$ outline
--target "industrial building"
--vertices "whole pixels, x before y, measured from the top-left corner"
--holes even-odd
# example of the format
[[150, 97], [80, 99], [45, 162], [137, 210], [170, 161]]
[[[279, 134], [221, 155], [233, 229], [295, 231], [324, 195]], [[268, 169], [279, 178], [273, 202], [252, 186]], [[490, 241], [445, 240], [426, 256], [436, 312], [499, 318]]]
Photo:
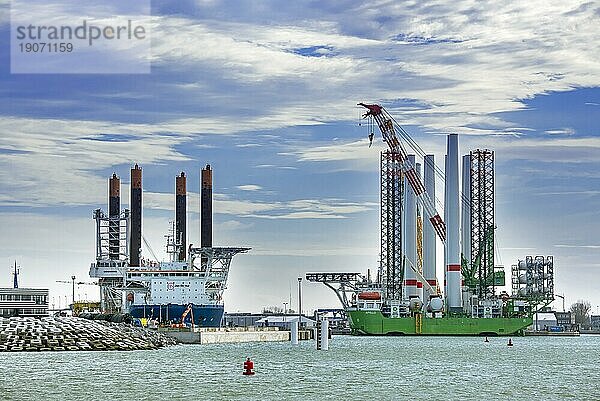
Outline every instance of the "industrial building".
[[13, 288], [0, 288], [0, 317], [42, 317], [48, 315], [48, 297], [49, 293], [48, 289], [19, 288], [19, 283], [18, 276], [20, 270], [15, 260], [13, 271]]
[[539, 312], [534, 315], [534, 322], [533, 329], [536, 331], [546, 331], [557, 330], [554, 328], [558, 328], [556, 316], [553, 312]]
[[562, 331], [578, 331], [579, 329], [578, 325], [574, 323], [574, 318], [573, 314], [569, 311], [565, 312], [554, 312], [556, 319], [556, 325], [561, 328]]
[[590, 318], [590, 326], [592, 330], [596, 331], [600, 331], [600, 315], [591, 315]]
[[223, 320], [223, 325], [226, 327], [245, 327], [256, 326], [256, 322], [266, 316], [264, 314], [242, 313], [224, 313]]
[[[225, 313], [223, 318], [224, 326], [229, 327], [277, 327], [282, 330], [290, 330], [290, 324], [299, 320], [298, 315], [286, 314], [271, 314], [233, 313]], [[302, 316], [302, 323], [301, 328], [313, 328], [316, 323], [314, 319]]]
[[303, 315], [301, 319], [296, 315], [270, 315], [264, 317], [255, 322], [257, 327], [276, 327], [282, 330], [291, 330], [292, 323], [300, 321], [299, 329], [311, 329], [316, 327], [316, 321]]

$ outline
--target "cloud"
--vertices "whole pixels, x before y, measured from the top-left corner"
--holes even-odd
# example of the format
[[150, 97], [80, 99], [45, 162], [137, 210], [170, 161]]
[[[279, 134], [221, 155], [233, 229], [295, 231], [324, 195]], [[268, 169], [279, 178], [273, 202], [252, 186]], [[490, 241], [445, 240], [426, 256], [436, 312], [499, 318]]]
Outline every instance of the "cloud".
[[557, 196], [564, 195], [568, 196], [579, 195], [600, 195], [600, 190], [582, 190], [580, 191], [567, 191], [545, 192], [538, 192], [534, 193], [534, 195], [545, 196]]
[[[150, 85], [129, 86], [117, 95], [101, 87], [94, 97], [112, 96], [113, 113], [122, 98], [163, 98], [160, 110], [138, 114], [147, 120], [179, 120], [171, 127], [177, 132], [192, 124], [209, 132], [243, 130], [352, 119], [355, 113], [351, 105], [360, 100], [382, 101], [406, 117], [404, 123], [419, 124], [431, 130], [460, 131], [483, 134], [487, 131], [472, 127], [490, 122], [498, 135], [507, 124], [490, 113], [523, 109], [523, 100], [539, 94], [597, 84], [600, 66], [596, 56], [600, 50], [594, 26], [596, 15], [593, 7], [576, 8], [568, 3], [545, 8], [542, 1], [510, 7], [485, 2], [474, 9], [470, 1], [465, 0], [431, 7], [425, 4], [349, 4], [339, 7], [300, 2], [292, 7], [270, 2], [262, 4], [260, 16], [251, 6], [233, 6], [225, 2], [197, 3], [187, 6], [170, 3], [159, 8], [151, 23], [154, 72]], [[394, 103], [399, 99], [415, 99], [423, 108], [409, 110]], [[53, 7], [43, 12], [60, 14], [69, 11]], [[198, 124], [196, 115], [203, 115], [208, 125]], [[90, 96], [75, 98], [80, 102], [93, 101]], [[223, 21], [224, 9], [233, 17]], [[506, 134], [520, 134], [509, 129]]]
[[[265, 169], [273, 169], [292, 170], [296, 170], [299, 168], [292, 166], [279, 166], [271, 164], [260, 164], [255, 166], [254, 167], [254, 168]], [[289, 155], [289, 153], [286, 153], [286, 155]]]
[[219, 230], [234, 231], [248, 228], [252, 226], [252, 224], [244, 223], [241, 222], [236, 220], [228, 220], [219, 224]]
[[262, 187], [258, 185], [250, 184], [246, 185], [240, 185], [235, 188], [239, 188], [237, 189], [244, 191], [257, 191], [262, 189]]
[[[154, 73], [147, 85], [132, 85], [128, 82], [116, 81], [122, 89], [117, 94], [107, 85], [100, 85], [87, 95], [68, 85], [61, 86], [62, 97], [49, 99], [46, 92], [28, 100], [60, 115], [82, 106], [86, 112], [98, 110], [107, 120], [20, 118], [7, 116], [0, 126], [3, 136], [2, 147], [16, 152], [28, 150], [38, 140], [47, 144], [32, 150], [37, 159], [42, 148], [89, 147], [84, 137], [74, 137], [68, 131], [85, 131], [90, 138], [106, 132], [133, 134], [139, 145], [156, 137], [153, 150], [161, 148], [156, 157], [147, 157], [147, 164], [183, 156], [175, 148], [198, 134], [227, 134], [351, 120], [356, 116], [355, 102], [359, 100], [382, 101], [405, 125], [416, 124], [431, 132], [459, 132], [465, 135], [499, 135], [517, 137], [530, 128], [513, 126], [494, 113], [524, 109], [523, 100], [539, 94], [597, 84], [600, 68], [596, 55], [600, 50], [595, 29], [588, 29], [595, 21], [595, 9], [558, 5], [548, 9], [535, 3], [510, 7], [484, 3], [474, 10], [469, 1], [458, 1], [450, 7], [442, 5], [434, 10], [422, 4], [380, 5], [375, 8], [365, 5], [309, 8], [304, 4], [282, 8], [280, 4], [265, 3], [261, 17], [248, 7], [236, 8], [221, 2], [196, 4], [195, 12], [158, 14], [152, 20]], [[349, 154], [363, 143], [349, 143], [334, 148], [318, 147], [299, 153], [302, 161], [356, 160], [355, 169], [364, 167], [360, 160], [371, 160], [364, 151]], [[109, 152], [104, 161], [83, 171], [75, 167], [87, 161], [85, 157], [64, 151], [55, 157], [69, 157], [73, 165], [58, 165], [82, 174], [84, 180], [100, 182], [89, 173], [93, 167], [109, 167], [119, 157], [131, 158], [132, 152]], [[121, 112], [123, 100], [135, 101], [137, 124], [111, 122], [130, 115], [131, 111]], [[35, 126], [37, 137], [25, 134], [22, 140], [9, 133]], [[239, 16], [228, 22], [220, 18], [223, 8]], [[12, 167], [26, 157], [13, 157], [6, 175], [13, 176]], [[43, 12], [63, 15], [60, 7], [50, 7]], [[253, 147], [260, 144], [248, 141], [236, 147]], [[159, 111], [152, 102], [154, 98], [163, 99]], [[11, 105], [5, 112], [12, 113], [24, 107]], [[38, 179], [20, 172], [24, 182]], [[553, 26], [580, 27], [576, 29], [555, 30]], [[325, 57], [314, 57], [314, 52], [324, 50]], [[12, 91], [18, 92], [19, 84], [14, 83]], [[315, 15], [307, 20], [300, 15]], [[398, 99], [412, 99], [410, 104]], [[562, 130], [548, 130], [557, 135]]]
[[246, 148], [259, 147], [263, 146], [261, 144], [253, 143], [246, 143], [244, 144], [237, 144], [236, 147], [241, 148]]
[[584, 249], [600, 249], [600, 245], [571, 245], [561, 244], [557, 244], [553, 246], [557, 248], [565, 248]]
[[[533, 137], [515, 138], [500, 136], [472, 137], [468, 135], [459, 135], [460, 149], [491, 148], [500, 156], [502, 161], [519, 160], [538, 161], [548, 163], [568, 163], [572, 164], [591, 163], [600, 163], [600, 137], [565, 137], [561, 136], [540, 138]], [[378, 169], [379, 152], [388, 148], [380, 140], [369, 149], [367, 139], [350, 141], [336, 141], [332, 144], [326, 144], [309, 147], [302, 146], [292, 151], [300, 162], [334, 162], [343, 164], [343, 169], [362, 171], [366, 169]], [[438, 162], [443, 159], [445, 152], [445, 144], [443, 138], [430, 137], [422, 138], [420, 146], [429, 154], [435, 154]], [[414, 153], [414, 150], [408, 147], [406, 141], [403, 141], [408, 153]]]
[[[321, 256], [345, 256], [350, 255], [359, 256], [367, 256], [367, 257], [375, 255], [380, 251], [377, 247], [345, 247], [341, 246], [337, 247], [315, 247], [310, 247], [310, 255], [318, 257]], [[307, 249], [289, 248], [272, 248], [256, 247], [252, 249], [252, 254], [264, 256], [286, 256], [301, 257], [307, 255]]]
[[544, 131], [548, 134], [553, 135], [571, 135], [575, 134], [575, 130], [572, 128], [561, 128], [563, 129], [548, 130]]
[[[212, 99], [201, 111], [215, 130], [243, 130], [352, 119], [354, 112], [351, 105], [360, 99], [382, 101], [395, 111], [394, 102], [398, 99], [415, 99], [423, 108], [410, 110], [396, 105], [409, 124], [419, 124], [431, 130], [454, 130], [477, 134], [491, 133], [474, 126], [488, 123], [499, 134], [519, 135], [500, 118], [490, 117], [490, 113], [523, 109], [522, 100], [551, 91], [569, 90], [574, 87], [595, 85], [600, 67], [595, 57], [598, 51], [593, 29], [581, 29], [594, 21], [594, 9], [575, 10], [567, 4], [547, 10], [535, 4], [515, 7], [502, 7], [486, 3], [474, 10], [469, 1], [459, 1], [451, 7], [441, 5], [436, 11], [425, 5], [379, 5], [375, 9], [365, 5], [349, 6], [345, 9], [299, 5], [290, 9], [269, 3], [263, 5], [264, 16], [259, 18], [247, 6], [236, 9], [218, 1], [218, 10], [228, 9], [240, 18], [225, 22], [221, 13], [208, 4], [198, 4], [195, 12], [158, 15], [153, 19], [153, 60], [162, 85], [149, 87], [174, 103], [166, 101], [160, 113], [167, 116], [187, 114], [190, 124], [195, 122], [185, 106]], [[327, 57], [317, 57], [297, 49], [327, 49]], [[552, 26], [580, 26], [575, 30], [556, 31]], [[306, 19], [297, 16], [314, 14], [318, 18]], [[223, 87], [235, 87], [236, 91], [223, 91]], [[368, 88], [354, 83], [368, 81]], [[538, 22], [542, 19], [547, 22], [541, 27]], [[249, 117], [254, 123], [244, 123]], [[278, 18], [262, 19], [270, 15]]]
[[280, 219], [341, 219], [346, 217], [341, 214], [334, 214], [325, 212], [309, 211], [300, 211], [296, 212], [291, 212], [280, 214], [250, 214], [245, 217], [250, 217], [266, 219], [271, 219], [275, 220]]
[[[215, 194], [213, 201], [213, 212], [219, 214], [232, 215], [238, 217], [269, 219], [335, 219], [344, 218], [349, 215], [368, 211], [376, 208], [377, 204], [369, 202], [347, 202], [342, 200], [326, 199], [302, 199], [289, 201], [267, 202], [253, 201], [238, 199], [232, 199], [228, 196], [223, 194]], [[174, 210], [172, 194], [151, 192], [144, 192], [144, 206], [149, 209], [168, 210]], [[200, 209], [199, 200], [199, 194], [188, 192], [188, 212], [197, 214]]]
[[[197, 133], [207, 127], [219, 123], [209, 119], [183, 119], [156, 124], [142, 124], [62, 119], [5, 117], [0, 120], [0, 183], [7, 193], [0, 200], [0, 205], [16, 205], [41, 206], [63, 204], [94, 204], [104, 198], [105, 178], [98, 175], [98, 171], [126, 163], [146, 165], [170, 162], [182, 162], [192, 160], [190, 156], [184, 154], [178, 147], [197, 138]], [[212, 130], [216, 134], [230, 134], [245, 129], [254, 129], [265, 125], [252, 117], [248, 122]], [[199, 144], [198, 148], [209, 148], [213, 145]], [[269, 117], [266, 127], [273, 123], [273, 117]], [[289, 122], [282, 117], [280, 121], [286, 126]], [[64, 190], [67, 182], [69, 188], [78, 190]]]
[[[106, 181], [97, 175], [96, 171], [120, 164], [137, 162], [141, 164], [147, 164], [171, 161], [186, 161], [188, 157], [175, 150], [175, 146], [189, 139], [188, 135], [173, 136], [144, 125], [121, 125], [108, 122], [84, 121], [72, 121], [52, 119], [44, 119], [2, 118], [0, 122], [0, 147], [14, 152], [0, 153], [0, 182], [7, 196], [2, 203], [36, 206], [63, 204], [91, 204], [103, 199]], [[116, 133], [107, 136], [109, 132]]]

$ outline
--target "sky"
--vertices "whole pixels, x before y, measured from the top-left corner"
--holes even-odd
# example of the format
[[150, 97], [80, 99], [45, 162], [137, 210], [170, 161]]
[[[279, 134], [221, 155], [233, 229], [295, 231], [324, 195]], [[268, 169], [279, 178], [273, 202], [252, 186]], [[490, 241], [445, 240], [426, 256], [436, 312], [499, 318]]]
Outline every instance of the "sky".
[[[188, 175], [188, 243], [199, 243], [199, 170], [208, 162], [214, 170], [214, 246], [251, 246], [251, 252], [234, 257], [224, 298], [226, 311], [259, 311], [266, 306], [297, 305], [297, 277], [316, 271], [364, 272], [377, 269], [379, 248], [379, 152], [386, 148], [378, 134], [373, 147], [368, 148], [368, 127], [360, 124], [358, 101], [383, 104], [426, 152], [443, 161], [446, 133], [458, 133], [461, 153], [480, 148], [493, 149], [496, 156], [496, 236], [500, 263], [508, 267], [528, 255], [554, 255], [556, 292], [565, 295], [567, 307], [579, 299], [590, 300], [593, 312], [600, 311], [600, 244], [597, 233], [600, 211], [600, 6], [593, 2], [536, 1], [505, 3], [492, 1], [296, 1], [292, 2], [185, 0], [152, 2], [151, 15], [145, 19], [152, 41], [150, 52], [139, 56], [150, 63], [149, 73], [11, 74], [10, 61], [10, 2], [0, 0], [0, 265], [0, 286], [11, 286], [10, 266], [16, 260], [21, 266], [21, 286], [50, 288], [52, 304], [64, 306], [71, 286], [55, 282], [75, 277], [89, 282], [89, 264], [94, 261], [95, 228], [91, 210], [107, 207], [107, 178], [115, 171], [122, 179], [122, 206], [127, 207], [130, 167], [137, 162], [143, 169], [144, 201], [143, 233], [156, 253], [165, 258], [164, 236], [174, 215], [174, 177], [182, 170]], [[339, 307], [336, 296], [322, 284], [304, 283], [302, 308]], [[80, 15], [77, 9], [61, 9], [59, 0], [32, 10], [32, 15]], [[76, 298], [98, 298], [96, 287], [80, 285]], [[87, 4], [86, 13], [93, 12], [98, 6]], [[439, 273], [443, 259], [438, 252]]]

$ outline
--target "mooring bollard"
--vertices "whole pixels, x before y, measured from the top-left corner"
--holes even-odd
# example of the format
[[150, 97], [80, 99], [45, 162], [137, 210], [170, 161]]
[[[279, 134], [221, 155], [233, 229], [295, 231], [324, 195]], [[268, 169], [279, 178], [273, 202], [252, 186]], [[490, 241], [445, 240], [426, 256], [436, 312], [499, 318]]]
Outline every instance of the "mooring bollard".
[[290, 327], [291, 325], [291, 341], [292, 345], [298, 345], [298, 322], [296, 321], [292, 322], [291, 321]]

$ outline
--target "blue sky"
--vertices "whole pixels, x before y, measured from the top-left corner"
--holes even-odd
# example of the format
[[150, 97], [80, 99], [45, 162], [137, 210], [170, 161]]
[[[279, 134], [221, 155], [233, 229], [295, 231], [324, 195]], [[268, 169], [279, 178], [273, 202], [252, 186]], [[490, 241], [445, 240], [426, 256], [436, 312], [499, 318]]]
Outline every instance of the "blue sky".
[[[531, 2], [509, 5], [475, 1], [400, 2], [232, 2], [179, 0], [152, 3], [151, 74], [10, 74], [9, 2], [0, 1], [0, 226], [0, 258], [6, 266], [0, 285], [11, 284], [8, 266], [15, 258], [22, 266], [22, 285], [50, 287], [56, 303], [70, 291], [53, 282], [74, 275], [84, 280], [94, 256], [94, 228], [90, 210], [106, 206], [106, 178], [115, 170], [127, 185], [130, 165], [140, 163], [144, 173], [144, 234], [158, 253], [163, 250], [163, 236], [173, 215], [174, 176], [183, 170], [188, 174], [190, 243], [198, 242], [198, 184], [200, 167], [209, 162], [215, 170], [215, 245], [251, 246], [253, 251], [234, 260], [226, 297], [226, 310], [258, 310], [265, 305], [280, 305], [289, 299], [290, 284], [306, 271], [364, 271], [377, 268], [379, 236], [378, 152], [384, 148], [380, 140], [369, 150], [366, 127], [358, 127], [358, 100], [384, 104], [425, 150], [443, 160], [445, 133], [459, 132], [461, 152], [483, 146], [496, 151], [498, 240], [501, 261], [506, 267], [529, 254], [556, 255], [557, 292], [566, 294], [568, 304], [582, 298], [599, 306], [600, 243], [597, 238], [600, 192], [600, 37], [600, 8], [592, 2]], [[307, 308], [338, 305], [336, 299], [325, 287], [305, 285]], [[35, 13], [62, 12], [77, 16], [77, 11], [55, 8]], [[80, 296], [92, 296], [93, 289], [80, 287]]]

